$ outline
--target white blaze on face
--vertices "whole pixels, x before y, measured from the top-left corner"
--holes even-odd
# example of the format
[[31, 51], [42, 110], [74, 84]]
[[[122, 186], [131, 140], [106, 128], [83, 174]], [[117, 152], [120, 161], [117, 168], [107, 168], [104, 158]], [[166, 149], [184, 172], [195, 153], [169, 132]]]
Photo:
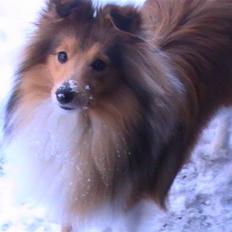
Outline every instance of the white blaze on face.
[[66, 82], [68, 83], [70, 88], [71, 88], [73, 92], [78, 92], [78, 85], [77, 81], [73, 80], [70, 80]]

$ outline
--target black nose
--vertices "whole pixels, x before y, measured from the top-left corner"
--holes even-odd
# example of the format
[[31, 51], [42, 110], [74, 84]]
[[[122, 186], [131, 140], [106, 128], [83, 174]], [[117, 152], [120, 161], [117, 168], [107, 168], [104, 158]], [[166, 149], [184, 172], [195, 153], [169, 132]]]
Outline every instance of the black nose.
[[57, 100], [60, 104], [67, 104], [72, 102], [75, 96], [75, 92], [71, 89], [69, 85], [65, 84], [63, 85], [57, 89], [56, 94], [55, 92]]

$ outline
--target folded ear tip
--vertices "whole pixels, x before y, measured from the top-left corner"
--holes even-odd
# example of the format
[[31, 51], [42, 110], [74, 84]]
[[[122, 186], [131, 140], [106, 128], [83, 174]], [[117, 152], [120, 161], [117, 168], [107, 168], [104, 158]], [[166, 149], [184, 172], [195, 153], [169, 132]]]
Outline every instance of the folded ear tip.
[[112, 21], [117, 28], [123, 31], [130, 32], [135, 32], [140, 28], [141, 22], [141, 17], [139, 12], [136, 8], [132, 7], [125, 7], [121, 8], [119, 7], [115, 7], [117, 8], [112, 8], [110, 12], [110, 16], [112, 20]]
[[68, 17], [70, 14], [70, 7], [63, 5], [65, 6], [61, 5], [56, 5], [55, 8], [58, 15], [63, 18]]
[[49, 1], [49, 5], [51, 8], [55, 8], [55, 10], [58, 16], [62, 18], [69, 17], [67, 16], [71, 15], [74, 10], [82, 9], [83, 6], [84, 8], [85, 6], [85, 10], [89, 10], [86, 7], [87, 6], [89, 6], [90, 9], [92, 6], [91, 1], [89, 0], [51, 0]]

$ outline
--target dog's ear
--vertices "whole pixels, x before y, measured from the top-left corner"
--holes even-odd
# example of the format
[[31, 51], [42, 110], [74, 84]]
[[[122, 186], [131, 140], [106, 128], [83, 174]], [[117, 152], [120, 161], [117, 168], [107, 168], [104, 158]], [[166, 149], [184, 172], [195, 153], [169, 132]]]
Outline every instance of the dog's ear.
[[88, 18], [93, 16], [93, 11], [92, 2], [89, 0], [49, 0], [48, 5], [48, 10], [54, 13], [55, 13], [55, 15], [61, 18], [65, 18], [73, 15], [81, 17]]
[[107, 16], [110, 20], [113, 26], [122, 31], [127, 32], [134, 34], [136, 33], [140, 30], [141, 26], [141, 16], [138, 9], [129, 6], [125, 7], [111, 6], [109, 6], [107, 10], [108, 11]]

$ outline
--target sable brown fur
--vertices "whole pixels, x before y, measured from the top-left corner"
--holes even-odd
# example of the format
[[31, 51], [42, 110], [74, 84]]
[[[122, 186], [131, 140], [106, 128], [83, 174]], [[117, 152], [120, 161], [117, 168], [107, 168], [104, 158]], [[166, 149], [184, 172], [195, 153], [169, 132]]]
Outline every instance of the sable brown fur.
[[[150, 33], [149, 39], [151, 43], [159, 47], [169, 58], [174, 71], [185, 87], [186, 91], [186, 106], [176, 125], [180, 127], [169, 144], [164, 150], [163, 157], [160, 162], [160, 171], [157, 172], [157, 184], [155, 191], [162, 204], [173, 180], [184, 161], [188, 159], [192, 146], [195, 142], [202, 128], [217, 109], [221, 106], [230, 105], [232, 100], [231, 96], [232, 72], [230, 63], [232, 51], [231, 40], [232, 42], [232, 16], [231, 12], [232, 6], [232, 1], [228, 0], [222, 1], [186, 0], [178, 0], [160, 1], [153, 0], [147, 1], [143, 9], [147, 29]], [[188, 116], [186, 117], [186, 110]]]
[[[81, 112], [82, 118], [79, 140], [74, 146], [77, 151], [81, 150], [80, 158], [85, 164], [82, 172], [85, 179], [89, 174], [92, 178], [91, 191], [78, 203], [72, 204], [72, 213], [86, 215], [100, 205], [107, 201], [114, 203], [119, 195], [123, 196], [123, 200], [129, 208], [144, 198], [151, 198], [164, 208], [167, 194], [176, 175], [187, 160], [201, 130], [216, 110], [222, 106], [231, 104], [232, 68], [231, 70], [232, 50], [232, 0], [148, 0], [140, 10], [131, 6], [123, 7], [108, 5], [96, 10], [90, 1], [54, 1], [50, 0], [38, 24], [38, 29], [25, 52], [25, 57], [19, 69], [16, 85], [8, 105], [6, 117], [6, 136], [12, 140], [23, 127], [27, 125], [33, 112], [41, 102], [50, 98], [58, 84], [71, 78], [78, 79], [79, 89], [85, 98], [89, 94], [83, 89], [86, 84], [90, 85], [94, 100], [86, 103], [89, 111]], [[65, 49], [72, 51], [74, 58], [66, 66], [58, 67], [53, 58], [58, 49]], [[98, 56], [105, 58], [109, 65], [108, 71], [104, 74], [96, 74], [89, 70], [89, 64]], [[85, 185], [84, 180], [73, 175], [79, 186]], [[78, 196], [85, 191], [80, 187], [74, 191]]]

